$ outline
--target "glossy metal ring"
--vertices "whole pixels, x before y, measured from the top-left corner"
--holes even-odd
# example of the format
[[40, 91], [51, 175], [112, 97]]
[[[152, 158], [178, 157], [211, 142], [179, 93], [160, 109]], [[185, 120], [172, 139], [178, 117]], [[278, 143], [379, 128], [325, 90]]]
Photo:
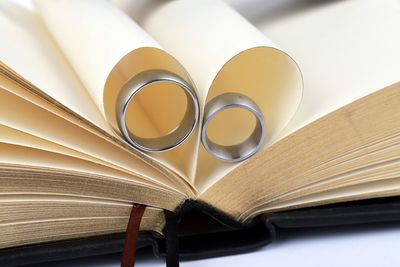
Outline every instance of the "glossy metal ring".
[[[249, 98], [241, 94], [235, 93], [225, 93], [214, 98], [208, 102], [205, 108], [203, 124], [201, 134], [201, 138], [203, 145], [208, 152], [215, 157], [223, 161], [230, 162], [240, 162], [250, 157], [260, 150], [265, 140], [266, 127], [263, 115], [257, 104]], [[210, 122], [217, 113], [230, 108], [242, 108], [251, 112], [256, 117], [256, 126], [252, 133], [246, 140], [239, 144], [227, 146], [214, 143], [207, 135], [207, 129]]]
[[[170, 72], [163, 70], [147, 70], [136, 75], [126, 82], [119, 93], [116, 106], [116, 117], [118, 126], [123, 136], [132, 146], [145, 152], [159, 152], [171, 149], [179, 145], [187, 139], [194, 129], [199, 118], [199, 102], [195, 91], [191, 86], [178, 76]], [[145, 138], [135, 135], [129, 131], [126, 121], [126, 113], [129, 105], [132, 100], [139, 91], [143, 90], [150, 85], [159, 82], [168, 82], [178, 85], [185, 93], [187, 97], [187, 106], [185, 114], [180, 123], [170, 132], [163, 136], [155, 138]]]

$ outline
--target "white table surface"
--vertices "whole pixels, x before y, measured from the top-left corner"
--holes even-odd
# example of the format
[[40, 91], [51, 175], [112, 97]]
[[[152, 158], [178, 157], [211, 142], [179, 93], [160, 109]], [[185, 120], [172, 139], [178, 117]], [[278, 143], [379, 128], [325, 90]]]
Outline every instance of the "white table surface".
[[[254, 252], [238, 255], [201, 260], [181, 262], [182, 267], [192, 267], [205, 266], [209, 267], [218, 266], [272, 266], [305, 266], [309, 267], [316, 266], [320, 267], [339, 266], [357, 266], [370, 267], [400, 266], [400, 223], [386, 223], [377, 225], [340, 227], [329, 229], [313, 229], [283, 233], [279, 234], [278, 240], [268, 246]], [[119, 267], [119, 255], [107, 255], [105, 256], [51, 263], [29, 266], [34, 267], [44, 266], [49, 267], [70, 267], [74, 266], [87, 267]], [[136, 266], [165, 266], [165, 262], [161, 259], [155, 258], [149, 250], [140, 250]]]

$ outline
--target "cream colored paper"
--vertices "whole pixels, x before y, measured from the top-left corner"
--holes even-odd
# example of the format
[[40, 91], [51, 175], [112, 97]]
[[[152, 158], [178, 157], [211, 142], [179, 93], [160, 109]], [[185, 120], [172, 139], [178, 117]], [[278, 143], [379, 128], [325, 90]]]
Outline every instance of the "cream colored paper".
[[[50, 143], [63, 148], [63, 151], [70, 151], [79, 152], [81, 158], [89, 159], [94, 162], [100, 162], [118, 170], [138, 176], [147, 176], [160, 181], [165, 178], [156, 168], [131, 154], [129, 150], [124, 149], [120, 145], [105, 137], [99, 136], [98, 131], [91, 131], [86, 128], [86, 124], [78, 119], [65, 113], [64, 111], [49, 103], [42, 97], [32, 93], [28, 90], [8, 78], [0, 76], [0, 99], [2, 112], [1, 121], [8, 127], [18, 131], [22, 134], [31, 136], [42, 141], [35, 142], [29, 145], [36, 147], [46, 143]], [[130, 166], [121, 167], [120, 163], [114, 164], [117, 158], [126, 162]], [[11, 141], [19, 136], [10, 132], [5, 139]], [[20, 114], [15, 112], [15, 106], [18, 106], [18, 110], [23, 114], [30, 114], [30, 116], [20, 116]], [[175, 177], [169, 177], [175, 182], [178, 182]], [[53, 131], [61, 127], [64, 131]], [[32, 117], [37, 120], [31, 120]]]
[[[87, 176], [96, 175], [110, 177], [110, 179], [121, 178], [117, 171], [105, 167], [92, 162], [83, 160], [78, 157], [69, 156], [62, 154], [34, 148], [12, 144], [0, 141], [0, 148], [2, 152], [0, 155], [0, 163], [8, 165], [15, 165], [29, 167], [35, 167], [41, 169], [56, 169], [68, 172], [84, 172]], [[140, 185], [144, 185], [147, 183], [140, 182], [140, 178], [136, 182]]]
[[[153, 167], [145, 163], [142, 159], [136, 158], [126, 151], [121, 142], [117, 143], [115, 139], [117, 135], [99, 111], [88, 93], [65, 59], [60, 50], [54, 42], [36, 13], [34, 8], [29, 6], [29, 2], [25, 1], [26, 6], [10, 1], [0, 1], [0, 33], [2, 37], [0, 44], [0, 50], [1, 72], [6, 71], [8, 78], [2, 77], [1, 82], [1, 87], [5, 86], [6, 91], [11, 89], [2, 83], [4, 79], [14, 80], [15, 84], [19, 84], [18, 91], [25, 91], [25, 93], [17, 93], [20, 97], [31, 101], [32, 97], [40, 100], [35, 104], [50, 112], [64, 118], [67, 124], [71, 123], [80, 126], [81, 130], [94, 134], [97, 141], [96, 146], [110, 157], [109, 162], [113, 162], [114, 158], [111, 154], [123, 152], [130, 161], [129, 165], [135, 167], [130, 167], [129, 172], [135, 172], [147, 176], [148, 170], [153, 178], [162, 176]], [[12, 107], [12, 114], [27, 120], [37, 127], [39, 123], [24, 115], [32, 115], [30, 111], [21, 111], [21, 107], [14, 103], [9, 103]], [[48, 130], [54, 134], [58, 134], [54, 129], [49, 121], [45, 121]], [[106, 131], [108, 135], [102, 136], [102, 130]], [[98, 146], [105, 143], [108, 148]], [[110, 144], [114, 152], [109, 153]], [[97, 126], [89, 125], [87, 120]], [[17, 113], [13, 110], [18, 110], [21, 114]], [[63, 138], [57, 135], [58, 140]], [[26, 124], [24, 127], [30, 128]]]
[[[203, 1], [189, 0], [155, 3], [152, 9], [146, 9], [147, 13], [139, 23], [162, 45], [176, 57], [186, 68], [195, 82], [199, 92], [199, 97], [203, 107], [211, 98], [226, 92], [236, 92], [244, 94], [253, 99], [261, 109], [266, 121], [268, 142], [274, 140], [295, 113], [300, 102], [302, 93], [302, 77], [296, 64], [287, 54], [279, 49], [263, 34], [255, 28], [225, 3], [221, 1], [207, 0]], [[196, 186], [202, 191], [239, 164], [226, 164], [210, 156], [199, 143], [198, 164], [196, 174]], [[216, 138], [220, 140], [229, 139], [231, 135], [235, 137], [244, 132], [239, 130], [250, 126], [242, 114], [236, 114], [236, 116], [225, 116], [212, 132], [217, 133]], [[238, 130], [228, 133], [224, 131], [225, 123], [236, 124]]]
[[[179, 180], [167, 178], [154, 168], [150, 168], [146, 163], [138, 159], [133, 155], [96, 135], [71, 123], [64, 119], [47, 111], [43, 108], [37, 106], [3, 89], [0, 89], [0, 112], [2, 115], [0, 119], [1, 124], [20, 131], [46, 140], [69, 148], [107, 162], [133, 175], [149, 180], [162, 186], [166, 186], [176, 190], [177, 186], [179, 187]], [[32, 116], [22, 116], [14, 111], [17, 106], [22, 114], [29, 114]], [[63, 129], [60, 131], [55, 131], [55, 129]]]
[[395, 0], [384, 0], [380, 1], [370, 0], [335, 1], [299, 1], [295, 0], [275, 1], [251, 0], [228, 0], [237, 10], [254, 24], [258, 29], [268, 36], [294, 57], [303, 73], [305, 90], [303, 99], [298, 112], [291, 123], [285, 131], [285, 135], [289, 134], [311, 122], [355, 100], [384, 87], [399, 81], [400, 73], [400, 36], [399, 32], [400, 20], [400, 2]]
[[[122, 179], [133, 182], [134, 181], [140, 184], [145, 184], [149, 186], [157, 186], [157, 184], [144, 179], [130, 173], [129, 172], [107, 162], [85, 154], [81, 153], [77, 151], [37, 137], [17, 130], [4, 125], [0, 123], [0, 143], [9, 145], [10, 146], [22, 147], [32, 155], [34, 155], [36, 160], [40, 161], [35, 164], [42, 168], [46, 166], [39, 164], [42, 159], [39, 154], [42, 154], [44, 162], [48, 154], [44, 152], [53, 153], [65, 158], [58, 167], [63, 166], [64, 161], [68, 161], [72, 158], [75, 159], [75, 170], [82, 172], [92, 172], [97, 171], [96, 175], [107, 175], [111, 177]], [[16, 153], [10, 157], [18, 157], [18, 165], [24, 165], [29, 164], [17, 153]], [[41, 152], [35, 155], [35, 150]], [[61, 168], [64, 172], [65, 168], [61, 167]], [[1, 164], [5, 163], [2, 159]]]
[[[63, 0], [59, 1], [37, 0], [35, 2], [44, 23], [64, 54], [66, 58], [80, 78], [96, 104], [98, 108], [118, 133], [119, 129], [116, 120], [115, 109], [118, 101], [117, 96], [123, 85], [131, 78], [140, 72], [147, 70], [161, 69], [173, 72], [190, 84], [190, 79], [186, 72], [178, 62], [166, 52], [145, 32], [132, 20], [125, 14], [111, 3], [105, 0], [97, 1], [90, 0], [78, 1]], [[169, 94], [161, 97], [155, 90], [147, 97], [141, 97], [138, 104], [129, 104], [135, 106], [139, 119], [128, 121], [128, 128], [133, 125], [140, 124], [140, 133], [145, 133], [146, 138], [167, 134], [171, 129], [172, 118], [184, 113], [182, 102], [181, 90], [176, 88]], [[151, 156], [164, 164], [181, 176], [187, 178], [194, 162], [192, 153], [188, 152], [193, 150], [193, 141], [189, 141], [178, 148], [161, 154], [152, 154]], [[157, 104], [161, 101], [170, 105]], [[156, 112], [164, 109], [166, 112]]]
[[104, 88], [107, 78], [111, 71], [121, 59], [132, 51], [139, 48], [146, 47], [160, 48], [160, 46], [151, 38], [135, 23], [107, 1], [103, 1], [83, 0], [85, 1], [67, 0], [52, 1], [46, 0], [36, 0], [34, 1], [45, 24], [62, 50], [68, 60], [84, 84], [100, 110], [104, 113], [104, 103], [103, 98]]
[[0, 1], [0, 33], [1, 37], [0, 46], [0, 61], [8, 66], [27, 80], [70, 109], [109, 133], [113, 133], [111, 127], [100, 114], [93, 101], [77, 76], [65, 60], [64, 56], [49, 35], [46, 29], [34, 10], [20, 5], [11, 1]]

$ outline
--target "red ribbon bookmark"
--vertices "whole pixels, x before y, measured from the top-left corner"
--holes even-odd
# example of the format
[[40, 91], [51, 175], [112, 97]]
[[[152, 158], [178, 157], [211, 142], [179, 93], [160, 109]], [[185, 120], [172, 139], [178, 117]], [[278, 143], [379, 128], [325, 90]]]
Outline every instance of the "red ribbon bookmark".
[[140, 204], [133, 204], [128, 224], [125, 237], [123, 252], [121, 262], [121, 267], [133, 267], [135, 262], [136, 251], [138, 234], [141, 221], [146, 207]]

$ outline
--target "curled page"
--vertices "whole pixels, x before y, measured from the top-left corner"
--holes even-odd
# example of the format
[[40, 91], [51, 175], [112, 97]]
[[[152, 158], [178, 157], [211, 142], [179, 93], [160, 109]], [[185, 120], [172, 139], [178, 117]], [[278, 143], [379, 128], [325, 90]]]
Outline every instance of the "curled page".
[[101, 113], [119, 134], [132, 145], [166, 164], [182, 176], [186, 176], [186, 169], [191, 169], [192, 158], [187, 151], [192, 151], [194, 142], [190, 141], [186, 144], [164, 153], [152, 153], [173, 148], [181, 144], [195, 129], [199, 114], [199, 108], [197, 96], [190, 78], [185, 70], [174, 57], [167, 52], [123, 12], [108, 1], [76, 1], [62, 0], [58, 1], [38, 0], [35, 2], [44, 23], [69, 62], [90, 94]]
[[[202, 1], [190, 0], [182, 0], [166, 2], [153, 2], [153, 8], [147, 9], [147, 13], [139, 22], [144, 29], [154, 37], [183, 64], [190, 74], [198, 88], [200, 104], [207, 116], [207, 106], [216, 98], [228, 93], [233, 93], [244, 96], [254, 102], [261, 112], [264, 120], [266, 144], [272, 143], [296, 112], [302, 97], [302, 75], [297, 65], [291, 57], [275, 45], [262, 33], [254, 27], [223, 1], [207, 0]], [[225, 110], [217, 114], [208, 125], [207, 134], [212, 141], [226, 147], [241, 143], [252, 135], [253, 129], [257, 128], [257, 119], [242, 108]], [[213, 156], [199, 143], [198, 162], [196, 173], [196, 186], [201, 192], [241, 163], [227, 163]], [[225, 95], [222, 100], [226, 100]]]

